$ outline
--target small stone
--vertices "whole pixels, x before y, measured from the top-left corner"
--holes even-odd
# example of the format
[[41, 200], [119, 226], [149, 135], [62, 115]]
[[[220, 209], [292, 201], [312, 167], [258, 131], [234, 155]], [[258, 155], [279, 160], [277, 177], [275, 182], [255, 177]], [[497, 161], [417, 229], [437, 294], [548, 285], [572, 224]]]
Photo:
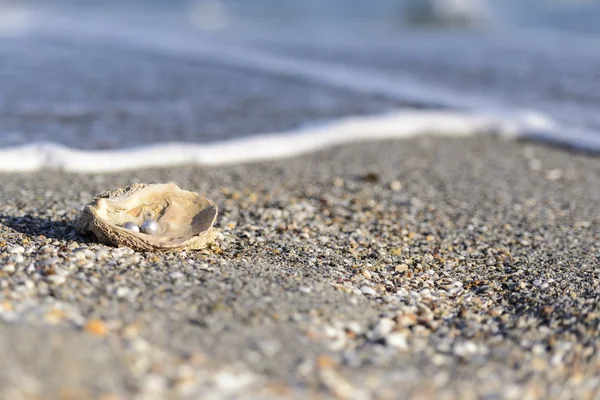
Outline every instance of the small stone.
[[336, 187], [340, 187], [344, 186], [344, 179], [340, 178], [341, 177], [337, 177], [333, 179], [333, 185]]
[[400, 191], [401, 190], [403, 186], [401, 182], [397, 180], [395, 180], [390, 183], [390, 189], [396, 192]]
[[408, 343], [404, 334], [398, 332], [394, 332], [390, 334], [385, 338], [385, 341], [388, 346], [403, 350], [408, 350], [409, 346], [408, 347]]
[[20, 254], [24, 253], [25, 250], [23, 246], [19, 245], [15, 245], [15, 246], [10, 247], [7, 251], [12, 254]]
[[395, 271], [398, 272], [404, 272], [408, 270], [408, 265], [404, 264], [400, 264], [395, 266]]
[[414, 326], [417, 322], [417, 316], [411, 313], [407, 313], [409, 314], [404, 314], [400, 315], [396, 318], [398, 325], [402, 327], [407, 327]]
[[90, 269], [94, 268], [95, 264], [91, 261], [87, 262], [83, 262], [79, 265], [81, 269]]
[[14, 273], [16, 269], [15, 265], [12, 263], [6, 263], [2, 268], [3, 271], [7, 273]]
[[359, 323], [355, 321], [351, 321], [346, 324], [346, 330], [356, 335], [360, 334], [362, 331], [361, 327]]
[[21, 254], [18, 253], [11, 256], [11, 260], [16, 263], [19, 264], [24, 262], [24, 256]]
[[98, 319], [91, 319], [86, 322], [86, 323], [84, 327], [84, 331], [89, 334], [96, 336], [104, 336], [107, 334], [108, 330], [105, 323], [102, 321]]
[[300, 286], [298, 290], [302, 293], [307, 294], [311, 293], [313, 289], [307, 286]]
[[120, 298], [122, 298], [128, 296], [131, 292], [131, 290], [127, 287], [122, 286], [122, 287], [117, 288], [116, 292], [116, 296]]
[[372, 171], [371, 171], [361, 177], [362, 180], [369, 183], [375, 183], [379, 182], [381, 178], [379, 173]]
[[368, 286], [362, 286], [360, 289], [361, 292], [365, 295], [377, 296], [377, 295], [376, 291], [372, 288]]
[[45, 313], [44, 318], [47, 322], [55, 324], [64, 321], [66, 318], [66, 314], [65, 312], [62, 308], [54, 307], [50, 309]]
[[2, 300], [4, 301], [0, 301], [0, 312], [3, 308], [4, 311], [9, 312], [13, 311], [14, 308], [13, 303], [7, 300]]
[[185, 277], [185, 275], [180, 271], [174, 271], [169, 274], [169, 277], [174, 280], [180, 279]]
[[531, 159], [529, 162], [529, 166], [531, 170], [536, 171], [540, 171], [542, 168], [542, 162], [538, 159]]
[[42, 266], [52, 266], [57, 264], [60, 260], [58, 257], [53, 257], [48, 259], [47, 259], [40, 262], [39, 264]]
[[154, 374], [152, 374], [145, 377], [143, 382], [143, 386], [146, 391], [150, 393], [163, 392], [167, 387], [167, 382], [166, 377]]
[[95, 254], [96, 254], [96, 258], [100, 260], [105, 259], [109, 256], [109, 252], [105, 249], [99, 249], [101, 250], [97, 250]]
[[54, 274], [52, 275], [48, 275], [46, 279], [51, 283], [55, 285], [61, 285], [66, 282], [66, 278], [64, 275], [60, 274]]
[[34, 282], [31, 280], [28, 279], [24, 281], [23, 284], [26, 289], [30, 291], [34, 290], [36, 286]]
[[562, 178], [563, 174], [562, 170], [558, 169], [553, 169], [546, 172], [546, 179], [551, 180], [557, 180], [561, 178]]
[[377, 338], [383, 338], [387, 336], [391, 333], [394, 328], [396, 324], [392, 319], [386, 318], [382, 318], [377, 324], [373, 330], [373, 335]]
[[328, 369], [333, 368], [336, 366], [336, 362], [332, 357], [328, 355], [322, 354], [317, 357], [316, 361], [316, 365], [318, 369]]
[[455, 355], [462, 357], [467, 357], [476, 354], [478, 350], [477, 346], [474, 342], [470, 341], [466, 341], [466, 342], [456, 344], [454, 347], [453, 351]]

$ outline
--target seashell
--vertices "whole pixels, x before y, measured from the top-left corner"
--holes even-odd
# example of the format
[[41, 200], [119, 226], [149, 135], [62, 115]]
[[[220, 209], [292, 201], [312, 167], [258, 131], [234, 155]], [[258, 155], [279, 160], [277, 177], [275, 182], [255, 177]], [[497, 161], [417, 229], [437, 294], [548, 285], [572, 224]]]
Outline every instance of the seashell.
[[[169, 184], [136, 184], [98, 195], [84, 207], [75, 225], [76, 229], [83, 234], [91, 233], [101, 242], [117, 246], [127, 246], [133, 249], [142, 251], [161, 250], [202, 249], [214, 241], [219, 231], [213, 225], [219, 212], [216, 204], [194, 192], [182, 190], [176, 184]], [[155, 234], [150, 235], [125, 228], [127, 221], [140, 226], [147, 220], [154, 220], [159, 224]]]

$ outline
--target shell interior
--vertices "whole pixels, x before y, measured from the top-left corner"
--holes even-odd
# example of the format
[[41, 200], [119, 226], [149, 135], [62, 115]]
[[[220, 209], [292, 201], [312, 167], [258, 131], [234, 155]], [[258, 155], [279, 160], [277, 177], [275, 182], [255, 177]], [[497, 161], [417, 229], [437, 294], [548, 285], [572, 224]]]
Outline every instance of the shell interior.
[[[137, 185], [116, 191], [97, 198], [86, 207], [93, 217], [88, 227], [99, 238], [104, 237], [110, 242], [118, 245], [122, 244], [134, 247], [162, 249], [184, 247], [190, 242], [202, 235], [211, 231], [218, 212], [216, 204], [209, 200], [202, 197], [196, 193], [182, 190], [174, 184], [156, 184], [154, 185]], [[140, 226], [147, 219], [155, 219], [158, 223], [159, 229], [156, 234], [150, 235], [140, 232], [135, 232], [122, 227], [127, 222], [133, 222]]]

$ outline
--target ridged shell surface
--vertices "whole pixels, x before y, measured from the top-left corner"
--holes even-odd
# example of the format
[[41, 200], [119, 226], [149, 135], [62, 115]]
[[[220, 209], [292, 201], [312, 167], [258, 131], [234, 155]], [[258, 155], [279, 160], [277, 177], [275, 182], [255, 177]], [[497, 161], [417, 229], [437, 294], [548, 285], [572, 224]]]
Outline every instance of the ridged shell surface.
[[[176, 184], [168, 184], [136, 184], [99, 195], [84, 207], [76, 223], [77, 230], [83, 234], [92, 234], [101, 242], [117, 246], [125, 246], [141, 251], [196, 249], [204, 248], [214, 241], [219, 231], [213, 226], [219, 210], [216, 204], [194, 192], [182, 190]], [[157, 232], [151, 235], [127, 229], [122, 226], [129, 221], [141, 226], [144, 221], [150, 219], [157, 221], [159, 227]]]

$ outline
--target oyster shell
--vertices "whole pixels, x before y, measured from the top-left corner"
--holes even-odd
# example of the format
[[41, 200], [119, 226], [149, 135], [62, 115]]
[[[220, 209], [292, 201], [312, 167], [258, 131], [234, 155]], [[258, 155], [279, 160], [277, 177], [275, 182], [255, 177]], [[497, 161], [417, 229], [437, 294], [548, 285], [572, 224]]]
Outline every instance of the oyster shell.
[[[99, 195], [84, 207], [75, 225], [76, 229], [83, 234], [91, 233], [101, 242], [118, 246], [126, 246], [140, 251], [157, 250], [199, 249], [205, 247], [215, 240], [219, 230], [213, 227], [218, 213], [217, 204], [193, 192], [183, 190], [174, 184], [135, 184], [127, 187]], [[159, 222], [159, 231], [153, 236], [123, 228], [124, 223], [131, 221], [140, 226], [145, 219], [153, 219]]]

